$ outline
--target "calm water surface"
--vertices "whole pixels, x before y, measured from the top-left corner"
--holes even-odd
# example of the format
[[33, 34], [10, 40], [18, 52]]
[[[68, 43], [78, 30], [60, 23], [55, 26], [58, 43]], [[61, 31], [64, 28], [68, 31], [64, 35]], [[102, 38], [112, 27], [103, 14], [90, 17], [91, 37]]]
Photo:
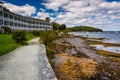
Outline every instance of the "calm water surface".
[[[120, 31], [105, 31], [103, 32], [69, 32], [69, 34], [72, 34], [76, 36], [80, 36], [87, 37], [87, 36], [91, 38], [105, 38], [103, 41], [103, 42], [112, 43], [120, 44]], [[96, 46], [96, 49], [108, 51], [118, 53], [120, 54], [120, 47], [111, 47], [113, 46], [106, 47], [102, 45], [93, 45], [91, 46]]]
[[86, 37], [87, 36], [93, 38], [105, 38], [104, 42], [114, 43], [118, 43], [116, 44], [120, 43], [120, 31], [106, 31], [102, 32], [70, 32], [70, 34], [73, 34], [77, 36], [82, 36]]

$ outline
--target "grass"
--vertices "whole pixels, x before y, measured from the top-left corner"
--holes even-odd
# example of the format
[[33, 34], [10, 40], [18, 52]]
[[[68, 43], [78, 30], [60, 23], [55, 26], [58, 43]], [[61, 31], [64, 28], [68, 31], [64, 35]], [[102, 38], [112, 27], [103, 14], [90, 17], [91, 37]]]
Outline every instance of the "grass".
[[[0, 34], [0, 56], [4, 55], [15, 49], [20, 46], [22, 45], [17, 43], [12, 39], [12, 34]], [[28, 41], [31, 39], [37, 37], [32, 34], [33, 33], [27, 32], [26, 35], [27, 42]]]
[[33, 38], [34, 38], [38, 37], [34, 35], [30, 32], [28, 32], [27, 31], [26, 36], [27, 41], [28, 41]]
[[0, 34], [0, 56], [1, 56], [11, 51], [20, 46], [19, 44], [15, 43], [16, 42], [12, 39], [12, 35], [6, 34]]

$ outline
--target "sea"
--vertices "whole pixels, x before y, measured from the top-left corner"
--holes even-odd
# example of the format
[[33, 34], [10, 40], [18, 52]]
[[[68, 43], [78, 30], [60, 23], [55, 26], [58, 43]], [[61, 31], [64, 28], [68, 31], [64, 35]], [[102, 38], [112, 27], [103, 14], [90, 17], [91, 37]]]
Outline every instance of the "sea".
[[[120, 44], [120, 31], [105, 31], [101, 32], [69, 32], [69, 34], [72, 34], [76, 36], [80, 36], [94, 38], [103, 38], [105, 39], [101, 41], [107, 43], [109, 43]], [[92, 45], [90, 46], [95, 46], [96, 48], [96, 49], [108, 51], [113, 52], [120, 54], [120, 47], [111, 46], [107, 47], [103, 45]]]

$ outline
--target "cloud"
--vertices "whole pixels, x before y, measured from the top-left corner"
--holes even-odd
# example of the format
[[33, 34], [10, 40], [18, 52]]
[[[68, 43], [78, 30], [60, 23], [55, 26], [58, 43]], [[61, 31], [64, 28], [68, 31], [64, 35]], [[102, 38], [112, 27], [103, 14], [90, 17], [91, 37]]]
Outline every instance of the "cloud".
[[36, 8], [35, 7], [28, 4], [22, 5], [24, 6], [19, 6], [9, 3], [4, 3], [4, 7], [5, 7], [11, 11], [12, 12], [25, 16], [31, 16], [31, 15], [36, 13]]
[[45, 12], [43, 11], [47, 11], [45, 9], [41, 8], [40, 7], [40, 11]]
[[58, 10], [59, 8], [60, 7], [66, 4], [66, 2], [67, 4], [69, 0], [46, 0], [46, 3], [43, 3], [43, 6], [44, 4], [47, 9]]
[[[57, 16], [55, 18], [54, 20], [60, 23], [64, 23], [68, 25], [66, 26], [81, 25], [87, 25], [95, 27], [98, 27], [106, 30], [107, 28], [110, 29], [110, 28], [114, 29], [118, 28], [116, 29], [120, 30], [120, 27], [117, 26], [120, 26], [120, 2], [114, 2], [116, 1], [110, 2], [105, 1], [107, 0], [46, 0], [46, 2], [45, 3], [41, 3], [47, 8], [45, 9], [51, 9], [56, 12], [53, 14]], [[108, 27], [106, 28], [102, 27], [104, 26]], [[62, 10], [62, 11], [59, 10], [63, 9]], [[115, 28], [112, 27], [115, 26]]]
[[50, 14], [45, 12], [38, 12], [36, 18], [45, 19], [46, 17], [50, 17]]

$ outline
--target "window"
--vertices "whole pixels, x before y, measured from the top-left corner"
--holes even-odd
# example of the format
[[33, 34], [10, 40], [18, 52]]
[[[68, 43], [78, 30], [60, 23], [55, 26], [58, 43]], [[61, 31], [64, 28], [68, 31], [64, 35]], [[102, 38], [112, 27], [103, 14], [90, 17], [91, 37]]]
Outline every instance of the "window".
[[14, 20], [17, 20], [17, 17], [14, 17]]
[[11, 15], [8, 16], [10, 17], [8, 18], [13, 19], [13, 16]]
[[19, 27], [22, 25], [18, 24]]
[[3, 23], [2, 19], [1, 21], [0, 19], [0, 25], [4, 24]]
[[24, 20], [25, 23], [28, 21]]
[[4, 17], [8, 18], [8, 14], [4, 13]]
[[15, 26], [17, 26], [17, 23], [15, 23]]
[[10, 22], [10, 26], [13, 26], [13, 22]]
[[32, 23], [35, 24], [35, 22]]
[[4, 25], [8, 25], [10, 23], [8, 21], [4, 21]]
[[2, 12], [0, 10], [0, 16], [2, 16]]
[[23, 22], [23, 19], [20, 20]]

